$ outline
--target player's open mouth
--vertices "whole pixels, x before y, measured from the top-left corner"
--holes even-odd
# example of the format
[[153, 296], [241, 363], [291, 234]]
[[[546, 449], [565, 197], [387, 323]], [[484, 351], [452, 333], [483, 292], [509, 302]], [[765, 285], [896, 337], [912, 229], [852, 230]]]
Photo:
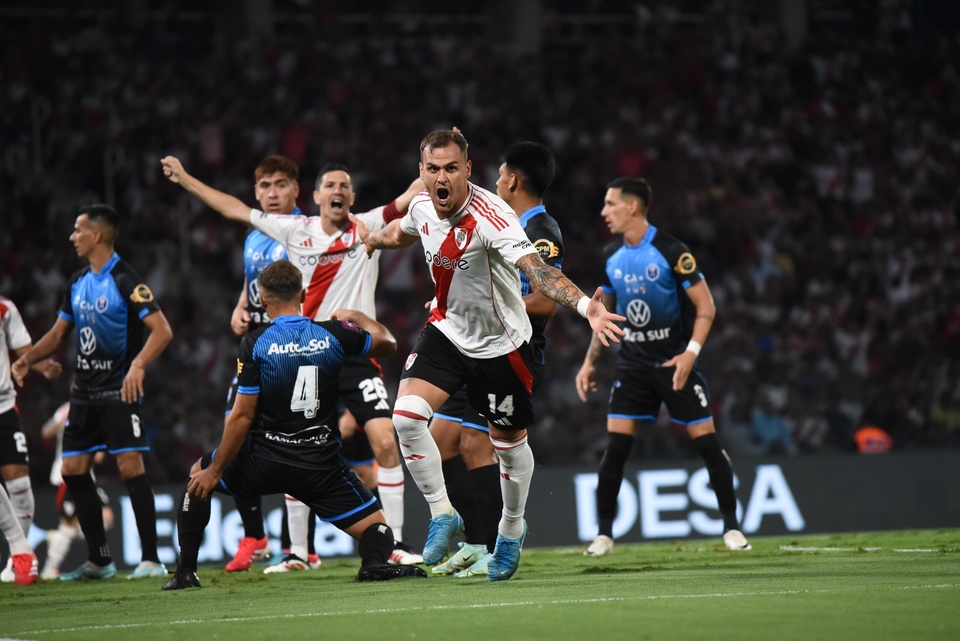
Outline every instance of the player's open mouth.
[[450, 194], [449, 189], [440, 186], [437, 190], [437, 197], [439, 204], [444, 205], [448, 204]]
[[342, 212], [344, 205], [344, 201], [340, 199], [333, 199], [331, 202], [331, 209], [336, 212]]

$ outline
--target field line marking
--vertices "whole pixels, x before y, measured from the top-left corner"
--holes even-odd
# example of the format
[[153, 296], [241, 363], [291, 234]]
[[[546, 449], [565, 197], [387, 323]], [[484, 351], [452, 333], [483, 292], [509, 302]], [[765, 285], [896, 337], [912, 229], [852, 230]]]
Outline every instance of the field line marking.
[[[159, 626], [206, 624], [212, 623], [261, 621], [287, 619], [339, 616], [352, 616], [383, 613], [392, 614], [430, 610], [464, 610], [503, 607], [534, 606], [632, 601], [646, 601], [676, 599], [727, 598], [750, 596], [776, 596], [802, 594], [833, 593], [846, 591], [841, 589], [803, 589], [751, 592], [709, 593], [678, 595], [656, 595], [570, 599], [556, 599], [540, 601], [515, 601], [498, 603], [450, 605], [415, 606], [398, 608], [371, 608], [331, 612], [297, 613], [204, 619], [177, 620], [164, 622], [146, 623], [105, 624], [17, 632], [21, 635], [34, 635], [84, 631], [139, 628]], [[960, 583], [892, 587], [887, 590], [907, 590], [960, 588]]]
[[[818, 547], [802, 546], [782, 545], [778, 548], [783, 551], [812, 552], [844, 552], [865, 551], [869, 552], [884, 551], [883, 547]], [[939, 552], [941, 549], [933, 548], [891, 548], [890, 551], [901, 553], [924, 553]]]

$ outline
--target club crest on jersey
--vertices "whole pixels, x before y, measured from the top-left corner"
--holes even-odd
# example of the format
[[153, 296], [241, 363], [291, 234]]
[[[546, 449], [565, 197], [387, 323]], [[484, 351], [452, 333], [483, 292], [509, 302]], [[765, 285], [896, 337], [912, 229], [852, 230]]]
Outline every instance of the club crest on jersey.
[[656, 281], [660, 274], [660, 267], [656, 264], [649, 264], [646, 268], [646, 276], [648, 280], [652, 281]]
[[456, 228], [454, 232], [454, 237], [455, 243], [458, 249], [462, 251], [466, 245], [468, 241], [469, 237], [469, 233], [465, 229], [461, 228]]
[[97, 300], [95, 304], [95, 308], [97, 312], [102, 313], [106, 312], [109, 306], [109, 300], [105, 295], [101, 295]]
[[406, 360], [404, 368], [405, 370], [409, 370], [413, 365], [417, 357], [417, 353], [411, 353]]
[[148, 303], [154, 301], [154, 296], [149, 287], [145, 284], [139, 284], [134, 289], [130, 297], [131, 300], [136, 303]]

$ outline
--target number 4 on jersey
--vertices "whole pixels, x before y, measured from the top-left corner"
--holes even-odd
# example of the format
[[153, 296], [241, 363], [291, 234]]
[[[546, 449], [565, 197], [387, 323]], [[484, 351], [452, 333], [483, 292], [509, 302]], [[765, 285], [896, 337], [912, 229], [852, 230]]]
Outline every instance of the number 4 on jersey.
[[299, 366], [289, 409], [293, 412], [303, 412], [306, 418], [314, 418], [319, 408], [318, 390], [319, 386], [319, 374], [317, 366]]

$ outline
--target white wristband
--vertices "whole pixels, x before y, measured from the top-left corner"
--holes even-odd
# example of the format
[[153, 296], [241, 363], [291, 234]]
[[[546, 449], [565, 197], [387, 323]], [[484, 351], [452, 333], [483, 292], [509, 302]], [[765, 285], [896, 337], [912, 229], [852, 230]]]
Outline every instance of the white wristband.
[[695, 354], [695, 355], [699, 355], [702, 348], [702, 345], [698, 342], [694, 340], [690, 340], [687, 345], [686, 350]]
[[577, 311], [582, 317], [587, 318], [587, 308], [591, 299], [591, 297], [583, 296], [578, 302], [576, 307]]

